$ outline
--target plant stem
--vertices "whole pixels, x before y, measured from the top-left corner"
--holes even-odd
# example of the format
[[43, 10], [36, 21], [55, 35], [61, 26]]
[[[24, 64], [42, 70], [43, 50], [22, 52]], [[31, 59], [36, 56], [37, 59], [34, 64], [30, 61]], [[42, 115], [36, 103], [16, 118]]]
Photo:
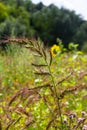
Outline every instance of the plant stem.
[[52, 81], [54, 89], [54, 95], [55, 93], [54, 98], [56, 96], [57, 105], [59, 113], [60, 120], [61, 124], [61, 130], [63, 130], [63, 123], [62, 118], [62, 114], [60, 106], [60, 102], [56, 88], [56, 86], [53, 75], [52, 74], [50, 66], [46, 60], [45, 61], [48, 67]]

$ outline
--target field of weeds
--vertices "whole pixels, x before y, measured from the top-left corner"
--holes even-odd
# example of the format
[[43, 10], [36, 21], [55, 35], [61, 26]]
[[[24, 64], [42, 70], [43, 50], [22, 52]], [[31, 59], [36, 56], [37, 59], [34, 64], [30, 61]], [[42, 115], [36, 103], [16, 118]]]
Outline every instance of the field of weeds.
[[25, 44], [21, 47], [14, 42], [21, 42], [16, 40], [10, 41], [14, 44], [7, 46], [7, 51], [1, 51], [0, 56], [0, 130], [87, 130], [87, 55], [79, 51], [75, 48], [70, 51], [63, 51], [64, 49], [62, 46], [56, 45], [48, 49], [43, 46], [40, 41], [30, 41], [26, 40], [20, 40]]

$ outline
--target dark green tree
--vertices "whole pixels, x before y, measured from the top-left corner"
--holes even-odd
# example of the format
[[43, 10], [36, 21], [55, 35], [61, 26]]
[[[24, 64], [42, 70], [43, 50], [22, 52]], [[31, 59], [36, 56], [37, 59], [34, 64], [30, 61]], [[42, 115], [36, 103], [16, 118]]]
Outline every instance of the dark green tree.
[[31, 22], [35, 29], [36, 31], [37, 29], [37, 35], [41, 37], [41, 39], [45, 41], [45, 42], [49, 42], [51, 44], [56, 43], [56, 39], [59, 38], [63, 40], [63, 44], [64, 42], [66, 47], [67, 47], [67, 45], [71, 40], [73, 43], [74, 39], [74, 36], [76, 33], [79, 27], [83, 22], [82, 18], [78, 15], [76, 15], [74, 11], [71, 11], [63, 8], [59, 9], [59, 8], [53, 5], [48, 6], [50, 7], [43, 7], [40, 11], [33, 13], [32, 19]]
[[85, 21], [79, 28], [76, 33], [75, 38], [75, 42], [78, 42], [80, 44], [80, 48], [83, 48], [81, 47], [85, 45], [83, 44], [87, 44], [87, 21]]

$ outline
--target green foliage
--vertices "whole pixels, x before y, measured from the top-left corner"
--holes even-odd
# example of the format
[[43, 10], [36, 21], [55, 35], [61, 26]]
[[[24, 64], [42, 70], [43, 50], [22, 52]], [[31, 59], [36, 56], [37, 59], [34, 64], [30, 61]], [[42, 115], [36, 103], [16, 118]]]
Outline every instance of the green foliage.
[[82, 51], [86, 53], [87, 53], [87, 42], [85, 42], [82, 47]]
[[13, 44], [11, 43], [9, 43], [6, 47], [6, 51], [5, 52], [7, 56], [15, 56], [16, 55], [17, 56], [18, 54], [19, 56], [22, 50], [22, 46]]
[[80, 47], [84, 46], [83, 45], [87, 40], [87, 35], [86, 37], [87, 29], [87, 22], [84, 22], [80, 27], [78, 31], [77, 32], [75, 38], [76, 36], [76, 41], [80, 43]]
[[0, 3], [0, 22], [3, 22], [8, 16], [8, 10], [7, 6], [2, 3]]
[[0, 38], [2, 38], [8, 36], [12, 36], [14, 23], [16, 21], [11, 17], [7, 17], [9, 18], [4, 21], [6, 22], [1, 23], [0, 26]]
[[[56, 53], [56, 55], [53, 55], [55, 49], [60, 52], [63, 50], [62, 42], [60, 39], [56, 39], [60, 46], [56, 45], [50, 48], [45, 48], [43, 44], [40, 40], [36, 41], [37, 40], [21, 39], [11, 39], [13, 38], [7, 40], [10, 42], [7, 47], [6, 53], [0, 54], [0, 90], [1, 88], [0, 95], [0, 116], [1, 120], [0, 121], [2, 129], [17, 130], [17, 129], [36, 130], [55, 130], [53, 129], [62, 130], [77, 130], [84, 129], [87, 125], [87, 97], [86, 91], [87, 87], [87, 56], [82, 53], [78, 53], [77, 46], [71, 43], [68, 47], [73, 51], [60, 53]], [[20, 45], [22, 46], [20, 49]], [[61, 49], [62, 46], [62, 50]]]
[[[43, 40], [45, 44], [50, 46], [56, 43], [56, 39], [58, 38], [62, 39], [65, 48], [67, 48], [70, 42], [77, 43], [79, 44], [79, 49], [81, 49], [84, 43], [85, 42], [87, 41], [86, 32], [87, 24], [86, 26], [86, 21], [83, 20], [80, 15], [75, 14], [75, 12], [64, 8], [59, 8], [56, 6], [52, 4], [48, 6], [43, 5], [43, 3], [41, 2], [37, 4], [33, 4], [31, 0], [0, 0], [0, 38], [2, 38], [6, 36], [10, 36], [19, 37], [19, 36], [24, 37], [33, 37], [37, 38], [39, 37]], [[11, 28], [10, 26], [11, 23]]]
[[68, 46], [69, 50], [73, 51], [77, 51], [77, 47], [80, 45], [72, 43], [71, 43], [70, 42]]

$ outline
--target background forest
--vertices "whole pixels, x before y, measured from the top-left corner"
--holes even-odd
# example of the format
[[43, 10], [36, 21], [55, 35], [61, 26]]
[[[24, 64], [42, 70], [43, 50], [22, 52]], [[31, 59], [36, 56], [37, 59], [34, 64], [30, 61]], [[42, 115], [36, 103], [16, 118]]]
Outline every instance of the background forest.
[[51, 45], [55, 43], [56, 43], [56, 39], [59, 38], [62, 40], [66, 48], [67, 46], [67, 44], [71, 42], [78, 43], [80, 48], [83, 48], [85, 51], [87, 48], [87, 25], [87, 21], [84, 20], [81, 15], [76, 14], [75, 11], [71, 11], [62, 7], [63, 8], [58, 8], [58, 7], [52, 4], [48, 6], [43, 5], [43, 3], [41, 2], [37, 4], [32, 3], [32, 1], [30, 0], [0, 0], [0, 39], [2, 39], [8, 36], [13, 37], [29, 37], [27, 38], [33, 37], [38, 38], [39, 36], [41, 40], [43, 40], [46, 45]]

